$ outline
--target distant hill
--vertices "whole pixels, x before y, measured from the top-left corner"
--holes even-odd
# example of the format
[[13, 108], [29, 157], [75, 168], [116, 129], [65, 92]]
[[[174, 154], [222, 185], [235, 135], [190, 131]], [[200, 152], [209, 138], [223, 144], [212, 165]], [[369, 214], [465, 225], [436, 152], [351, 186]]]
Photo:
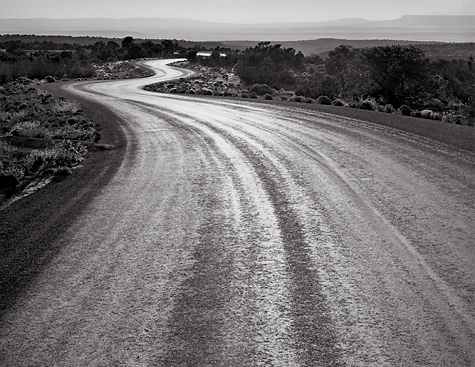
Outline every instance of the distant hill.
[[[399, 45], [403, 46], [412, 45], [422, 49], [428, 58], [435, 59], [463, 59], [467, 60], [471, 56], [475, 57], [475, 42], [460, 43], [448, 42], [432, 42], [418, 41], [396, 40], [353, 40], [329, 38], [327, 39], [321, 39], [298, 41], [270, 42], [273, 44], [280, 44], [285, 48], [293, 48], [297, 51], [301, 51], [306, 56], [313, 54], [326, 58], [329, 52], [341, 45], [345, 45], [357, 48], [377, 47], [380, 46]], [[256, 41], [225, 41], [218, 44], [221, 47], [228, 47], [232, 49], [236, 49], [243, 50], [249, 47], [255, 47]]]
[[358, 18], [337, 20], [328, 22], [297, 23], [247, 24], [232, 24], [203, 22], [190, 19], [170, 19], [148, 18], [113, 19], [88, 18], [84, 19], [0, 19], [0, 34], [28, 34], [51, 35], [90, 36], [112, 37], [121, 38], [127, 36], [132, 36], [136, 38], [167, 39], [180, 39], [192, 41], [228, 41], [233, 40], [266, 41], [292, 41], [327, 38], [350, 39], [354, 40], [373, 39], [398, 39], [414, 41], [430, 41], [471, 42], [475, 40], [475, 15], [447, 16], [414, 16], [409, 15], [393, 20], [373, 21]]
[[[307, 56], [314, 54], [318, 55], [324, 58], [328, 56], [329, 51], [333, 50], [340, 45], [347, 45], [356, 48], [361, 48], [392, 45], [414, 45], [422, 49], [428, 58], [437, 59], [463, 59], [467, 60], [471, 56], [475, 56], [475, 43], [433, 42], [416, 41], [394, 40], [354, 40], [328, 38], [314, 40], [296, 41], [270, 42], [273, 44], [280, 44], [285, 48], [293, 48]], [[19, 40], [26, 43], [37, 43], [50, 42], [60, 44], [69, 44], [90, 45], [100, 41], [104, 42], [113, 41], [121, 45], [122, 38], [115, 38], [84, 36], [79, 37], [67, 36], [48, 36], [26, 35], [0, 35], [0, 43], [15, 40]], [[174, 42], [178, 42], [182, 47], [187, 48], [199, 47], [208, 50], [212, 50], [218, 47], [223, 48], [228, 48], [234, 50], [244, 50], [247, 48], [256, 46], [259, 41], [195, 41], [175, 40], [174, 38]], [[151, 39], [152, 42], [160, 43], [163, 39]], [[145, 39], [136, 38], [136, 42], [139, 43]]]
[[[293, 48], [297, 51], [301, 51], [306, 56], [313, 54], [318, 55], [322, 57], [326, 57], [330, 51], [341, 45], [347, 45], [356, 48], [361, 48], [394, 45], [411, 45], [427, 44], [423, 41], [391, 40], [379, 40], [375, 39], [367, 40], [354, 40], [330, 38], [324, 38], [322, 39], [295, 41], [271, 42], [273, 44], [280, 44], [285, 48]], [[223, 41], [223, 43], [229, 47], [242, 50], [253, 46], [257, 43], [254, 41]]]
[[450, 15], [434, 16], [426, 15], [422, 16], [410, 15], [405, 15], [400, 18], [393, 20], [378, 21], [370, 22], [369, 24], [374, 27], [383, 26], [409, 27], [416, 28], [449, 28], [453, 29], [458, 28], [462, 29], [464, 28], [473, 30], [475, 26], [475, 16], [471, 15], [460, 15], [454, 16]]

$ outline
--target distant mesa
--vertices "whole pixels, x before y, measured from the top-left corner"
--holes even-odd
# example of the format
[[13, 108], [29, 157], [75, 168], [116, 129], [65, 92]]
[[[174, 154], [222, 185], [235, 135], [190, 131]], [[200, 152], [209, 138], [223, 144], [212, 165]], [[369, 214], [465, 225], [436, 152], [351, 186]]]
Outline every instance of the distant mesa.
[[0, 19], [0, 34], [25, 34], [115, 37], [132, 36], [136, 38], [167, 39], [181, 39], [193, 41], [227, 41], [231, 40], [268, 41], [286, 41], [309, 40], [321, 38], [366, 39], [398, 39], [420, 41], [470, 42], [475, 41], [475, 15], [441, 16], [424, 16], [406, 15], [397, 19], [389, 20], [373, 21], [361, 18], [342, 19], [325, 22], [283, 23], [261, 24], [232, 24], [205, 22], [187, 19], [134, 18], [126, 19], [106, 19], [94, 18], [72, 19]]

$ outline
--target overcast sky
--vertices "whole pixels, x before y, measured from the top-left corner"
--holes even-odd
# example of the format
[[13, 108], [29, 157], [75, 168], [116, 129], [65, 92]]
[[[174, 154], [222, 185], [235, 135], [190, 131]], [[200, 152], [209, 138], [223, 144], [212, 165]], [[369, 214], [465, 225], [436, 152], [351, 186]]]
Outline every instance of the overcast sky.
[[147, 17], [168, 18], [189, 18], [197, 20], [236, 23], [288, 22], [299, 21], [321, 21], [345, 18], [365, 18], [373, 20], [395, 19], [403, 15], [475, 15], [475, 0], [290, 0], [73, 0], [0, 0], [0, 18], [80, 18], [89, 17], [112, 18]]

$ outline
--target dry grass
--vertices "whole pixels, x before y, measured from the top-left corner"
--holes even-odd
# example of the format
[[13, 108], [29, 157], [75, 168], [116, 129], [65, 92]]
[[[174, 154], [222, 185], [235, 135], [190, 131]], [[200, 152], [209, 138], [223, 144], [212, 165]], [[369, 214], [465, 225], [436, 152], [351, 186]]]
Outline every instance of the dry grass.
[[56, 114], [73, 114], [77, 112], [80, 108], [78, 103], [74, 101], [70, 100], [66, 100], [58, 99], [57, 98], [51, 107], [52, 111]]

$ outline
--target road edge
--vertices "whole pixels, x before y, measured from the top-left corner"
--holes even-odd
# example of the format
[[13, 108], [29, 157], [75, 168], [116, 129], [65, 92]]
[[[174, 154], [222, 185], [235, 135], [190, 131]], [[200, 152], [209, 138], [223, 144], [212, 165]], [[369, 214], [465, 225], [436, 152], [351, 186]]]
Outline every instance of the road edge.
[[111, 144], [115, 147], [110, 150], [88, 152], [83, 164], [69, 176], [60, 181], [51, 183], [30, 195], [12, 203], [0, 211], [0, 290], [0, 321], [10, 308], [14, 306], [23, 291], [61, 250], [56, 241], [78, 217], [115, 175], [121, 164], [126, 152], [127, 140], [124, 130], [125, 122], [116, 115], [98, 103], [69, 93], [61, 88], [62, 83], [55, 83], [43, 87], [58, 97], [66, 97], [76, 100], [89, 117], [98, 123], [101, 129], [103, 143]]

